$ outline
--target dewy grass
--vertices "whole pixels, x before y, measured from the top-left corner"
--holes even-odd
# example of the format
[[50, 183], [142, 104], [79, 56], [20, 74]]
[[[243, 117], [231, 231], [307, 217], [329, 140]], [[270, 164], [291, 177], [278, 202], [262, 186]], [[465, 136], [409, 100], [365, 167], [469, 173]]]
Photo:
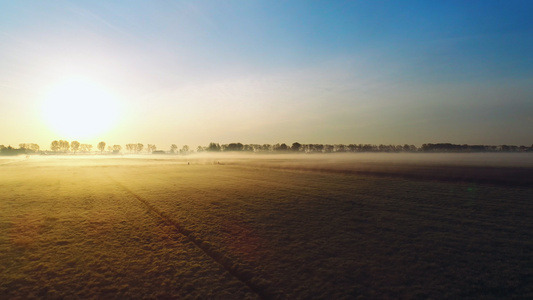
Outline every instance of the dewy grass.
[[[396, 164], [385, 170], [390, 163], [366, 162], [363, 167], [389, 174], [376, 176], [353, 171], [361, 169], [361, 162], [282, 158], [267, 160], [259, 158], [222, 157], [193, 159], [31, 159], [0, 165], [0, 296], [8, 298], [184, 298], [244, 299], [267, 298], [525, 298], [533, 296], [532, 223], [531, 188], [516, 186], [495, 179], [490, 185], [470, 180], [445, 180], [442, 175], [426, 178], [405, 176], [413, 164]], [[459, 164], [450, 174], [461, 172]]]

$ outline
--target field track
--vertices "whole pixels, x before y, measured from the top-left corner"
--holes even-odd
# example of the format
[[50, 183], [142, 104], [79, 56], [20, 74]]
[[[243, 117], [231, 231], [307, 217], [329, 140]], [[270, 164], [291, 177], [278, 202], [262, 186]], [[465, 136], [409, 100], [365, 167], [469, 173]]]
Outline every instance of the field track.
[[174, 227], [176, 231], [185, 236], [214, 261], [219, 264], [232, 275], [246, 285], [256, 293], [257, 293], [260, 298], [265, 299], [279, 298], [282, 295], [276, 295], [276, 293], [272, 292], [272, 288], [267, 281], [259, 281], [259, 283], [250, 280], [250, 270], [244, 270], [235, 268], [235, 263], [231, 262], [224, 258], [222, 253], [204, 241], [196, 237], [193, 232], [185, 228], [165, 213], [154, 206], [124, 185], [113, 179], [116, 183], [127, 191], [135, 198], [145, 205], [148, 209], [158, 216], [166, 223]]
[[[198, 156], [178, 159], [128, 158], [78, 158], [64, 157], [20, 159], [0, 166], [0, 294], [10, 299], [45, 298], [77, 298], [282, 299], [324, 298], [347, 299], [457, 299], [527, 299], [533, 297], [533, 221], [532, 189], [522, 184], [515, 185], [509, 174], [528, 174], [532, 169], [527, 163], [516, 172], [509, 166], [491, 166], [490, 184], [485, 173], [476, 175], [477, 165], [462, 173], [459, 166], [447, 167], [449, 177], [427, 175], [440, 169], [425, 165], [366, 162], [357, 164], [331, 160], [269, 157], [265, 159], [225, 157], [213, 158]], [[507, 177], [501, 180], [495, 177], [499, 170]], [[417, 171], [425, 176], [405, 175]]]

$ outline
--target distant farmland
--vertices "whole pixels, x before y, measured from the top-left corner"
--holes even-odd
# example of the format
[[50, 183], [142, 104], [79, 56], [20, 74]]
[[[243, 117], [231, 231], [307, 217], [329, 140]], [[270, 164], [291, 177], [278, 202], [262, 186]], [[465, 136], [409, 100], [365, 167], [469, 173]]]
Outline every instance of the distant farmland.
[[533, 154], [451, 154], [443, 156], [429, 154], [377, 155], [233, 155], [179, 157], [157, 156], [94, 157], [62, 156], [0, 159], [0, 298], [11, 299], [43, 298], [114, 298], [245, 299], [425, 299], [429, 298], [520, 299], [533, 298]]

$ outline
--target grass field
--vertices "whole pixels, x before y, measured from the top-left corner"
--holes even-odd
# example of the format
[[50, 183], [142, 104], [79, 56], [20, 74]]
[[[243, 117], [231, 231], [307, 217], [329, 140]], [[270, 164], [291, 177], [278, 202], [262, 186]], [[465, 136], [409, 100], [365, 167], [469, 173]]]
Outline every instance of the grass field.
[[377, 156], [353, 154], [349, 156], [324, 155], [206, 156], [130, 156], [120, 157], [100, 156], [62, 156], [0, 159], [0, 299], [50, 298], [77, 299], [81, 298], [276, 299], [532, 299], [533, 292], [533, 154], [461, 155], [436, 156], [416, 154], [402, 156], [383, 154]]

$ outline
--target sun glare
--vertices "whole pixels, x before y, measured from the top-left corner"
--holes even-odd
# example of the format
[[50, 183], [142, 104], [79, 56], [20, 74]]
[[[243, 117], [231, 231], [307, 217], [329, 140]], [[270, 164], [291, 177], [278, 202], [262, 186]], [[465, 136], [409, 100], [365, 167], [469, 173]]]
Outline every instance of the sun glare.
[[104, 134], [112, 129], [119, 122], [119, 109], [117, 99], [105, 88], [87, 80], [77, 79], [70, 79], [62, 82], [51, 88], [44, 99], [42, 107], [42, 116], [45, 122], [54, 133], [59, 135], [59, 138], [72, 139], [83, 139], [98, 138], [98, 135]]

